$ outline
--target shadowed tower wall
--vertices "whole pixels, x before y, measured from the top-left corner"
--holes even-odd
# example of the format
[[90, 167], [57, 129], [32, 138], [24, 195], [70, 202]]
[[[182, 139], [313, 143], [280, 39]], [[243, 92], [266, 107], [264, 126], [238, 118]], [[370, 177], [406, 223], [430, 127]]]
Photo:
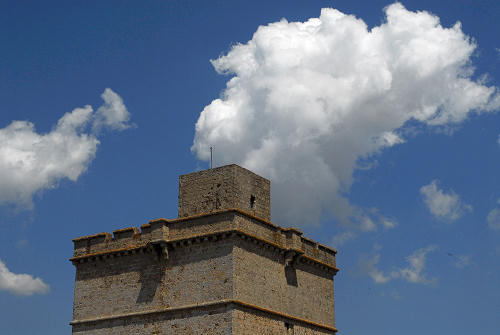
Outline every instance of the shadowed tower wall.
[[268, 180], [236, 165], [222, 167], [179, 176], [179, 218], [170, 220], [164, 219], [153, 220], [139, 228], [131, 227], [74, 239], [74, 253], [71, 259], [76, 268], [73, 316], [71, 323], [74, 334], [317, 334], [335, 334], [334, 301], [335, 250], [306, 238], [299, 230], [279, 227], [270, 222], [270, 184]]

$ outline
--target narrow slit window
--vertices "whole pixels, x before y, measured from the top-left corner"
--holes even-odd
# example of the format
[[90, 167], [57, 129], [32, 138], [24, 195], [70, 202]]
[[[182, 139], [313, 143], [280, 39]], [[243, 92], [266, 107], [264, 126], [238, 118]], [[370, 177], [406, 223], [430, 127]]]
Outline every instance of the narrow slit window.
[[251, 195], [250, 200], [250, 208], [253, 209], [254, 209], [255, 203], [256, 198], [255, 197], [254, 195]]

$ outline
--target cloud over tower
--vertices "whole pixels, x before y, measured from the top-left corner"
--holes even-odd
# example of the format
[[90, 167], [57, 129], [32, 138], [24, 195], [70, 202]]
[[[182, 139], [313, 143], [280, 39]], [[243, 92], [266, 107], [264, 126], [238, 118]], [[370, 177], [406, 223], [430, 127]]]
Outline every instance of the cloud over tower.
[[219, 164], [236, 162], [273, 180], [273, 220], [291, 225], [317, 224], [322, 216], [332, 217], [352, 231], [371, 231], [383, 226], [386, 218], [350, 203], [347, 196], [353, 181], [353, 171], [358, 167], [359, 159], [368, 158], [384, 149], [405, 142], [402, 129], [408, 121], [414, 120], [431, 127], [449, 126], [464, 121], [470, 114], [496, 110], [500, 104], [498, 90], [473, 77], [472, 55], [476, 47], [474, 41], [462, 32], [460, 22], [448, 28], [441, 25], [438, 17], [425, 11], [412, 12], [398, 2], [385, 8], [386, 21], [370, 29], [363, 20], [330, 8], [323, 9], [320, 16], [303, 22], [289, 22], [284, 19], [258, 28], [249, 42], [236, 45], [226, 54], [212, 61], [216, 72], [230, 76], [223, 94], [206, 106], [199, 116], [192, 151], [202, 160], [209, 160], [209, 146], [215, 146]]

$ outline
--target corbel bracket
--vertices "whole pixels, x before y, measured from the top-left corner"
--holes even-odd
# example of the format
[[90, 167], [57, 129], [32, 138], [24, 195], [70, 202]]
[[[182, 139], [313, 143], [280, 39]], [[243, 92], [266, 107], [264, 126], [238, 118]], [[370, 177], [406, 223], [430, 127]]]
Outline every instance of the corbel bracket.
[[294, 267], [295, 264], [297, 259], [303, 254], [303, 251], [298, 250], [294, 249], [290, 249], [286, 251], [284, 255], [285, 266], [288, 267]]
[[147, 244], [147, 248], [148, 248], [153, 251], [157, 254], [159, 260], [164, 259], [164, 260], [168, 260], [169, 256], [168, 251], [168, 245], [167, 241], [163, 240], [154, 240], [156, 241], [152, 241]]

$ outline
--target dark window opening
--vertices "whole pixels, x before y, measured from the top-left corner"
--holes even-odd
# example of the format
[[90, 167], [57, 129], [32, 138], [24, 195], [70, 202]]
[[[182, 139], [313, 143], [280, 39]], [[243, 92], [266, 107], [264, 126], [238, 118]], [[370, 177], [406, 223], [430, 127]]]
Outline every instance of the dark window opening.
[[253, 209], [255, 204], [255, 201], [256, 199], [254, 195], [251, 195], [250, 200], [250, 208]]
[[285, 269], [285, 275], [287, 284], [293, 286], [298, 287], [298, 282], [297, 278], [296, 269], [292, 266], [286, 266]]

